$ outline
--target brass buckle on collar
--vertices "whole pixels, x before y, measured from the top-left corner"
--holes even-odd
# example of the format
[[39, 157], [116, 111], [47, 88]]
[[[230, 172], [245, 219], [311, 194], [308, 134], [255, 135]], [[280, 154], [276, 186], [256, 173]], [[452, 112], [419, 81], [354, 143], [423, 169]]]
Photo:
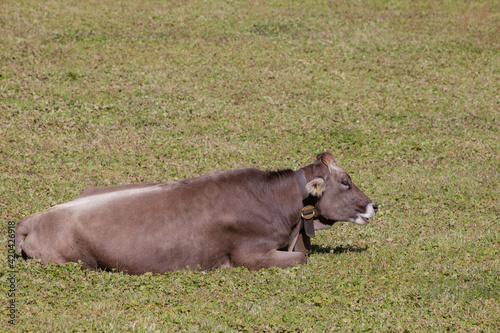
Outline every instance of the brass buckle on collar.
[[312, 219], [313, 218], [315, 214], [315, 210], [314, 206], [310, 205], [306, 205], [308, 206], [303, 207], [301, 211], [301, 215], [303, 219], [308, 220]]

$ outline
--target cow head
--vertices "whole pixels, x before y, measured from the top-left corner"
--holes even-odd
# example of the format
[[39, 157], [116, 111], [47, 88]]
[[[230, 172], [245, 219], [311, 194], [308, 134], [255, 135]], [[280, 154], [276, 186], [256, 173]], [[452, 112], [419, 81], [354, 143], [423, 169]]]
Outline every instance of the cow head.
[[316, 199], [315, 207], [317, 212], [314, 218], [314, 229], [319, 230], [328, 228], [334, 223], [338, 221], [349, 221], [359, 225], [364, 225], [369, 223], [369, 219], [375, 216], [377, 209], [377, 205], [360, 190], [352, 181], [349, 175], [342, 169], [338, 167], [332, 154], [326, 152], [318, 155], [315, 163], [311, 165], [312, 169], [313, 179], [306, 184], [306, 191]]

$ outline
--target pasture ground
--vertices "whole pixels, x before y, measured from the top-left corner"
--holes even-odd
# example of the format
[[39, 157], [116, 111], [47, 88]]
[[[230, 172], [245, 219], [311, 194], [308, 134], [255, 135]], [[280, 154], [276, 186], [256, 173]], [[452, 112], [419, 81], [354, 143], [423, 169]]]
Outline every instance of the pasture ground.
[[[143, 1], [25, 1], [3, 0], [0, 5], [0, 237], [1, 285], [0, 331], [63, 332], [131, 331], [138, 332], [234, 332], [238, 331], [295, 332], [360, 331], [387, 332], [493, 332], [499, 329], [500, 240], [499, 235], [500, 10], [498, 1]], [[362, 189], [380, 205], [379, 215], [366, 228], [343, 222], [317, 235], [307, 266], [255, 271], [240, 268], [137, 276], [80, 270], [78, 264], [41, 266], [38, 262], [17, 260], [12, 274], [7, 252], [9, 223], [76, 197], [85, 187], [152, 181], [176, 180], [231, 168], [296, 169], [313, 161], [316, 154], [329, 149]], [[15, 325], [8, 324], [11, 308], [14, 303]]]

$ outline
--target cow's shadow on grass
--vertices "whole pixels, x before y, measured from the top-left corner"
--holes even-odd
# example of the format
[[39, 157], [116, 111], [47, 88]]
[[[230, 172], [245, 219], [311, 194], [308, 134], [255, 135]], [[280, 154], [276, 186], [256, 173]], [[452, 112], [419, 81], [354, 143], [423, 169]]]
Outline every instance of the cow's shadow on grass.
[[319, 253], [327, 253], [338, 254], [348, 252], [353, 252], [357, 253], [366, 251], [368, 248], [368, 246], [361, 247], [354, 245], [355, 246], [349, 245], [341, 245], [333, 248], [329, 246], [325, 247], [317, 245], [312, 245], [312, 253], [310, 254]]

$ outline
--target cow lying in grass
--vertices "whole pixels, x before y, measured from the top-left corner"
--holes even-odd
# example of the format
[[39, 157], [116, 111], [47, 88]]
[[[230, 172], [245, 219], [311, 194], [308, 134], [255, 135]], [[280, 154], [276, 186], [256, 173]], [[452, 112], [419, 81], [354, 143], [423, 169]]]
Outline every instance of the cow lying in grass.
[[84, 268], [123, 271], [130, 274], [157, 273], [186, 268], [207, 270], [218, 267], [241, 266], [258, 269], [274, 266], [285, 267], [306, 263], [305, 253], [310, 252], [309, 237], [314, 235], [314, 231], [327, 228], [337, 221], [350, 221], [360, 225], [367, 224], [377, 211], [377, 205], [354, 185], [348, 174], [337, 165], [332, 155], [328, 152], [318, 155], [315, 162], [296, 171], [288, 170], [273, 172], [247, 168], [220, 172], [177, 182], [132, 184], [101, 188], [95, 187], [88, 188], [76, 199], [30, 216], [21, 221], [16, 230], [16, 249], [23, 258], [38, 258], [43, 262], [64, 263], [81, 261]]

